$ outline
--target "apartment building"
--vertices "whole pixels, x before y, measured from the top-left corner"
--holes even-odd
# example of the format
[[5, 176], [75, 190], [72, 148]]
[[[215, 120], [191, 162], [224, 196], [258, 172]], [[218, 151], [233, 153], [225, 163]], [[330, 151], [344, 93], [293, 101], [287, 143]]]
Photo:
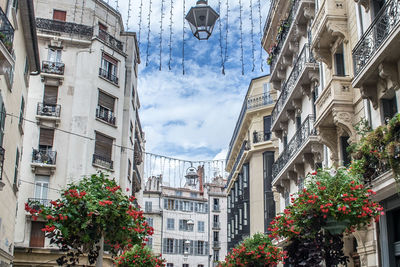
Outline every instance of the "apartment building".
[[[289, 204], [289, 195], [303, 187], [304, 178], [307, 173], [320, 167], [348, 165], [352, 159], [345, 148], [360, 139], [355, 130], [354, 125], [366, 118], [373, 129], [383, 124], [397, 113], [400, 102], [398, 79], [398, 69], [399, 55], [395, 48], [399, 38], [400, 2], [396, 0], [378, 1], [369, 0], [357, 1], [302, 0], [286, 1], [274, 0], [271, 5], [264, 29], [263, 47], [269, 54], [272, 87], [278, 91], [278, 101], [272, 113], [272, 130], [279, 139], [279, 152], [273, 166], [273, 185], [281, 197], [276, 212], [281, 212], [285, 206]], [[379, 223], [364, 231], [357, 231], [345, 238], [345, 253], [350, 256], [349, 266], [398, 266], [400, 261], [399, 238], [400, 225], [399, 216], [400, 204], [392, 171], [381, 170], [372, 176], [369, 184], [377, 193], [375, 200], [381, 201], [386, 210], [386, 214]]]
[[1, 0], [0, 5], [0, 124], [0, 244], [0, 266], [10, 266], [13, 260], [14, 248], [14, 242], [15, 220], [17, 204], [17, 200], [21, 183], [21, 157], [23, 154], [23, 142], [25, 122], [22, 118], [26, 111], [26, 105], [30, 76], [39, 74], [40, 70], [40, 65], [39, 56], [35, 26], [35, 18], [33, 1], [29, 0], [23, 1], [9, 1]]
[[154, 234], [146, 244], [157, 254], [162, 254], [168, 267], [201, 267], [216, 266], [218, 261], [224, 259], [227, 250], [226, 227], [226, 196], [224, 192], [224, 186], [226, 182], [222, 177], [216, 177], [208, 183], [204, 184], [204, 167], [200, 165], [197, 169], [192, 167], [187, 170], [185, 186], [176, 188], [162, 185], [162, 176], [152, 177], [148, 178], [145, 189], [143, 193], [144, 210], [144, 214], [148, 221], [154, 228]]
[[276, 149], [276, 144], [271, 132], [271, 113], [274, 107], [276, 92], [270, 87], [270, 75], [260, 77], [255, 78], [251, 81], [243, 103], [242, 107], [229, 147], [226, 164], [226, 170], [229, 174], [227, 184], [227, 191], [228, 227], [227, 231], [228, 241], [228, 249], [233, 248], [245, 238], [259, 232], [266, 232], [270, 221], [275, 217], [275, 198], [271, 184], [272, 166]]
[[30, 121], [25, 123], [24, 151], [20, 167], [21, 176], [25, 182], [20, 185], [16, 226], [19, 230], [15, 235], [16, 250], [14, 264], [20, 266], [30, 263], [41, 264], [45, 263], [52, 264], [59, 255], [56, 248], [50, 248], [49, 241], [41, 230], [45, 222], [31, 220], [24, 210], [24, 204], [28, 201], [37, 201], [48, 206], [51, 199], [58, 199], [61, 189], [87, 175], [102, 171], [114, 177], [127, 194], [137, 194], [141, 188], [142, 157], [144, 146], [144, 137], [141, 127], [138, 113], [139, 101], [137, 94], [137, 66], [140, 62], [136, 34], [124, 30], [121, 14], [102, 0], [79, 1], [35, 0], [36, 23], [39, 51], [42, 56], [41, 73], [30, 80], [30, 89], [27, 95], [26, 118]]

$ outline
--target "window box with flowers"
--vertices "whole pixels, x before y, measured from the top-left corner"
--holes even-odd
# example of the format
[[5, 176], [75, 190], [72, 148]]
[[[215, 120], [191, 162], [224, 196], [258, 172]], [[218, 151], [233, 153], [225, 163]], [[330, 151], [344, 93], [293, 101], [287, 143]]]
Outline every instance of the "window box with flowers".
[[339, 264], [345, 264], [347, 259], [343, 252], [343, 243], [342, 239], [344, 230], [350, 232], [364, 227], [379, 219], [383, 209], [379, 204], [371, 200], [370, 196], [376, 193], [365, 187], [362, 180], [361, 175], [355, 175], [343, 167], [336, 170], [323, 170], [311, 174], [307, 177], [306, 187], [291, 199], [291, 205], [284, 210], [283, 214], [279, 215], [272, 221], [269, 229], [271, 238], [287, 238], [289, 244], [286, 249], [288, 253], [288, 262], [296, 266], [319, 266], [323, 262], [328, 266], [335, 266]]

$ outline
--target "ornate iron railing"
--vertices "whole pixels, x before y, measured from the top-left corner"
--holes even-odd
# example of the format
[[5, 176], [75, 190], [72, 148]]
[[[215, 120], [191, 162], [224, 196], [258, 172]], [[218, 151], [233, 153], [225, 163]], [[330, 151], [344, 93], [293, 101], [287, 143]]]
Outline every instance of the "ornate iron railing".
[[40, 206], [50, 207], [51, 205], [51, 201], [50, 199], [34, 198], [28, 198], [28, 202], [29, 206], [37, 210], [41, 209], [40, 208]]
[[40, 103], [40, 101], [37, 105], [37, 115], [41, 116], [60, 117], [61, 107], [60, 105], [56, 104], [52, 104]]
[[272, 167], [272, 175], [274, 180], [282, 169], [283, 170], [286, 165], [293, 156], [298, 152], [300, 148], [310, 136], [316, 136], [316, 131], [314, 128], [314, 124], [315, 118], [313, 115], [309, 115], [302, 124], [300, 128], [296, 132], [295, 134], [286, 147], [275, 162]]
[[81, 36], [81, 37], [90, 38], [93, 36], [93, 27], [85, 25], [68, 22], [53, 20], [42, 18], [36, 18], [36, 27], [41, 30], [44, 30], [54, 32], [61, 32], [71, 34], [75, 34]]
[[243, 140], [245, 141], [243, 142], [239, 153], [236, 159], [235, 164], [234, 164], [232, 169], [228, 177], [227, 184], [228, 186], [230, 182], [242, 157], [244, 153], [244, 151], [248, 149], [248, 145], [247, 140]]
[[14, 30], [14, 29], [11, 24], [6, 15], [0, 7], [0, 40], [4, 45], [9, 52], [12, 53], [13, 46]]
[[262, 93], [264, 94], [261, 94], [250, 97], [245, 98], [242, 107], [238, 120], [235, 126], [234, 132], [231, 139], [227, 156], [226, 163], [229, 159], [230, 155], [232, 151], [233, 145], [237, 137], [238, 133], [243, 121], [245, 115], [248, 110], [250, 110], [258, 108], [264, 106], [270, 105], [274, 103], [274, 101], [270, 96], [270, 95], [266, 93]]
[[56, 160], [57, 152], [55, 151], [44, 149], [33, 149], [32, 157], [32, 161], [33, 163], [37, 163], [49, 165], [54, 165], [56, 164]]
[[310, 49], [309, 44], [305, 44], [301, 52], [296, 60], [296, 62], [291, 72], [289, 78], [285, 82], [281, 89], [281, 93], [276, 103], [271, 115], [272, 126], [283, 109], [286, 104], [287, 100], [294, 89], [296, 85], [297, 81], [305, 67], [306, 63], [314, 63], [316, 62]]
[[271, 139], [271, 133], [266, 132], [262, 131], [254, 131], [253, 134], [253, 144], [254, 144], [267, 141]]
[[110, 71], [105, 70], [101, 68], [99, 68], [99, 76], [100, 76], [112, 82], [113, 83], [118, 85], [118, 77], [110, 72]]
[[65, 64], [61, 62], [60, 62], [42, 61], [42, 72], [53, 74], [64, 75]]
[[372, 162], [370, 162], [368, 168], [363, 175], [364, 181], [367, 185], [371, 185], [373, 181], [383, 174], [391, 170], [390, 164], [387, 163], [387, 164], [380, 162], [376, 163]]
[[102, 40], [112, 47], [121, 51], [123, 51], [123, 43], [105, 31], [101, 29], [99, 29], [98, 38]]
[[116, 117], [115, 117], [113, 112], [110, 110], [102, 106], [98, 106], [96, 109], [96, 116], [97, 118], [113, 125], [117, 124], [116, 123]]
[[368, 29], [364, 34], [352, 52], [354, 65], [354, 71], [356, 76], [360, 73], [382, 45], [387, 39], [392, 31], [398, 26], [400, 19], [400, 1], [396, 0], [391, 0], [381, 9], [377, 16]]
[[93, 159], [92, 163], [96, 165], [101, 166], [108, 169], [113, 169], [113, 161], [109, 158], [102, 156], [94, 154], [93, 155]]
[[301, 0], [292, 0], [292, 5], [287, 19], [283, 23], [281, 27], [281, 31], [278, 33], [277, 38], [277, 43], [273, 51], [274, 55], [271, 61], [270, 69], [270, 73], [272, 73], [275, 68], [278, 59], [284, 44], [286, 40], [293, 21], [298, 10], [299, 6], [299, 4]]

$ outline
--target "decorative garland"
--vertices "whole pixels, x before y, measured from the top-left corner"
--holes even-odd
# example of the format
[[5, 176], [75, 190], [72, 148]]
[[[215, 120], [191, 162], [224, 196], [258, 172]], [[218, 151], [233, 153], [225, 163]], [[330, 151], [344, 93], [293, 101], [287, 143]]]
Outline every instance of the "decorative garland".
[[151, 11], [152, 4], [152, 0], [149, 0], [149, 5], [148, 22], [148, 29], [147, 40], [146, 57], [146, 66], [150, 65], [149, 64], [149, 52], [150, 42], [151, 26], [151, 17], [152, 9]]
[[228, 42], [229, 24], [229, 0], [226, 0], [226, 23], [225, 40], [225, 48], [224, 61], [224, 65], [226, 64], [228, 57]]
[[[223, 53], [222, 36], [222, 24], [221, 20], [218, 20], [219, 26], [219, 36], [220, 52], [221, 64], [222, 70], [222, 74], [225, 75], [225, 67]], [[219, 0], [218, 3], [218, 11], [220, 15], [221, 13], [221, 0]]]
[[142, 18], [143, 4], [143, 0], [140, 1], [139, 14], [139, 19], [138, 26], [139, 30], [138, 35], [138, 45], [140, 48], [141, 42], [141, 34]]
[[128, 32], [129, 28], [129, 23], [131, 16], [131, 0], [129, 0], [128, 5], [127, 17], [126, 24], [126, 29]]

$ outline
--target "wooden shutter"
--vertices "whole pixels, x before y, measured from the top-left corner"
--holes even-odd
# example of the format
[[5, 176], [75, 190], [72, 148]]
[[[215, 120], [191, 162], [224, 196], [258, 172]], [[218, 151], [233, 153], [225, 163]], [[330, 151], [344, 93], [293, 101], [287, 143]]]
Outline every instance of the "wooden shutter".
[[112, 151], [113, 139], [110, 138], [98, 133], [96, 133], [95, 153], [97, 155], [103, 157], [107, 159], [111, 159], [112, 153]]
[[117, 66], [118, 62], [115, 58], [113, 58], [110, 56], [104, 53], [103, 54], [103, 59], [104, 59], [109, 62], [116, 66]]
[[43, 102], [46, 104], [54, 105], [57, 104], [58, 88], [59, 87], [53, 86], [46, 86], [44, 91], [44, 95]]
[[108, 109], [112, 111], [114, 111], [114, 108], [115, 98], [111, 96], [100, 91], [99, 92], [98, 105], [105, 107]]
[[53, 20], [66, 21], [66, 11], [58, 10], [53, 10]]
[[44, 222], [36, 222], [32, 221], [31, 229], [30, 242], [30, 247], [44, 247], [45, 239], [45, 233], [40, 230], [46, 227]]
[[54, 133], [54, 129], [52, 129], [40, 128], [40, 132], [39, 145], [42, 146], [48, 146], [52, 147], [53, 145]]

